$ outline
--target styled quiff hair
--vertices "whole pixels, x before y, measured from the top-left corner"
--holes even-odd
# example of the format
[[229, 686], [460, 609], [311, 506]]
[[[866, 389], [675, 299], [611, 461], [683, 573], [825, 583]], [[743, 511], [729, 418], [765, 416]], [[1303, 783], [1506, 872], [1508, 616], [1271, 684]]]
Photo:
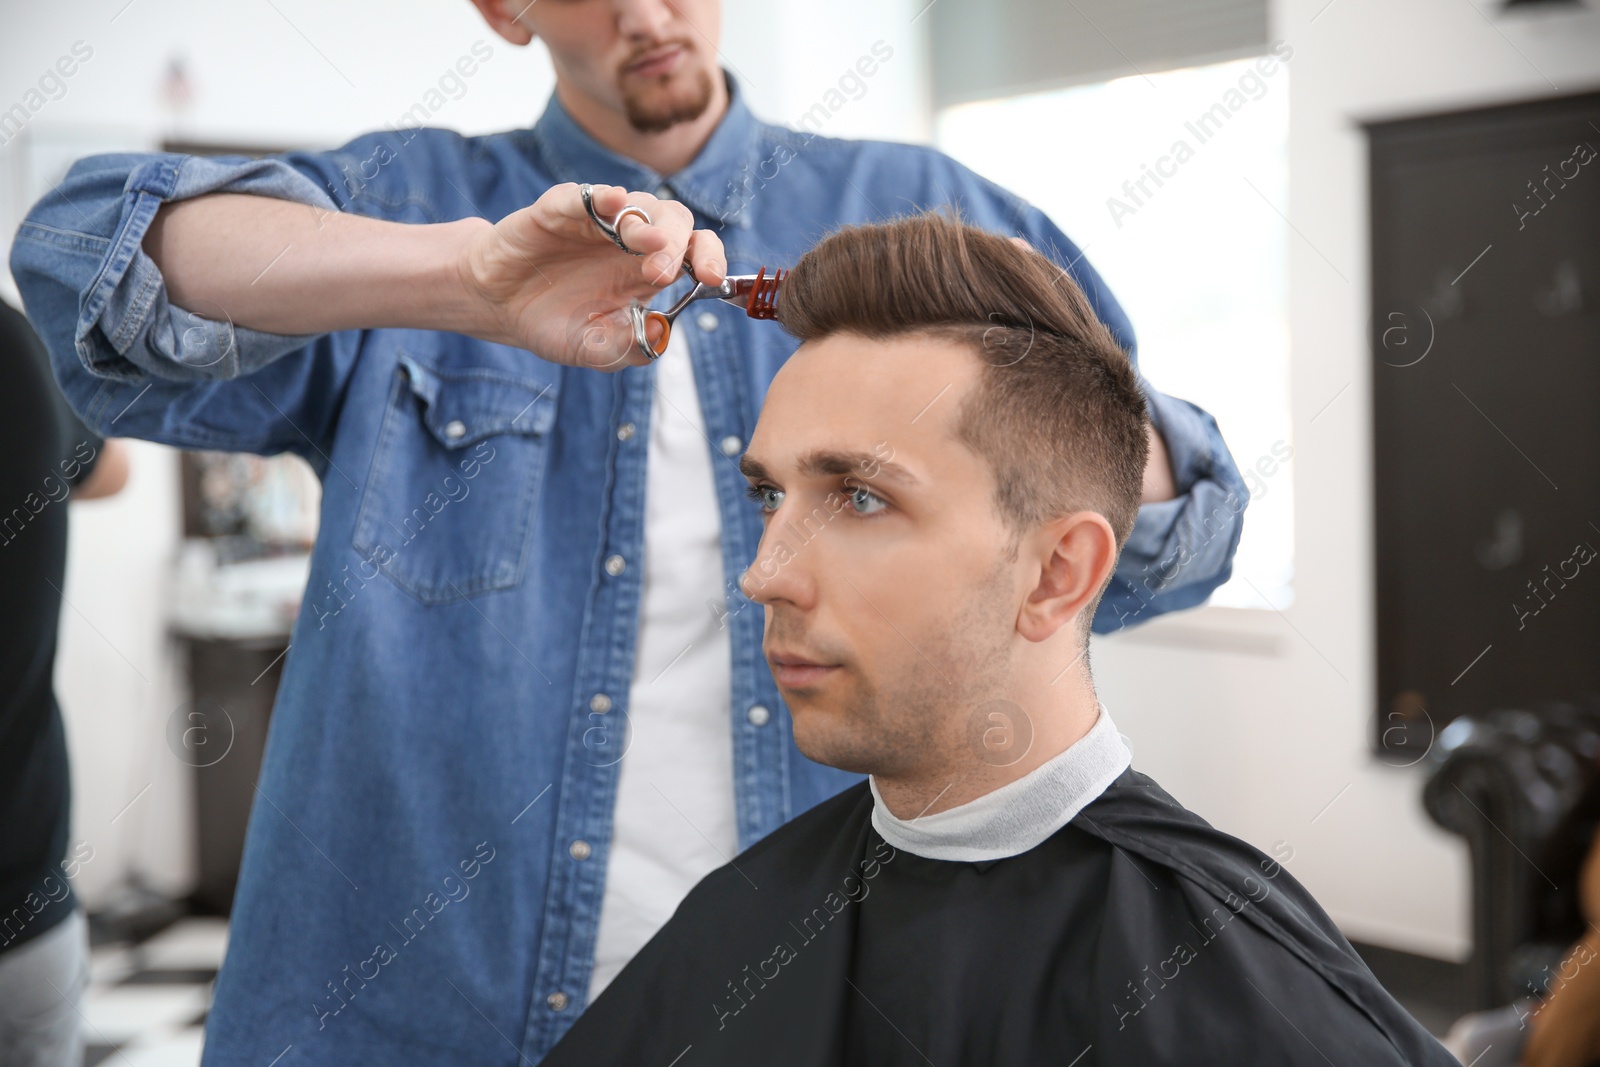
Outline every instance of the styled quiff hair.
[[[995, 479], [997, 512], [1014, 533], [1012, 554], [1022, 534], [1056, 518], [1078, 511], [1096, 511], [1108, 519], [1119, 554], [1136, 521], [1148, 455], [1148, 407], [1134, 366], [1072, 278], [1042, 254], [943, 214], [928, 212], [886, 222], [838, 229], [802, 256], [783, 284], [776, 314], [783, 328], [804, 343], [843, 333], [878, 340], [921, 334], [970, 344], [984, 365], [979, 383], [958, 412], [957, 438], [990, 465]], [[1100, 597], [1084, 616], [1085, 632]]]

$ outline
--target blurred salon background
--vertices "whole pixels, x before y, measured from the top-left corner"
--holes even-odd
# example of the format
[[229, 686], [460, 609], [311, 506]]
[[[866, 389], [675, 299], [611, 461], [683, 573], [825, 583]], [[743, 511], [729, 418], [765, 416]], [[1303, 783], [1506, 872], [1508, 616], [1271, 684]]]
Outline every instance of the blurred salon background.
[[[1315, 895], [1389, 986], [1433, 1031], [1547, 988], [1582, 921], [1573, 880], [1596, 819], [1600, 748], [1600, 580], [1582, 574], [1600, 528], [1600, 222], [1600, 5], [1509, 0], [910, 0], [727, 3], [720, 52], [759, 117], [830, 135], [930, 142], [1040, 206], [1086, 251], [1134, 321], [1143, 372], [1164, 391], [1213, 412], [1252, 491], [1232, 577], [1206, 605], [1093, 641], [1099, 693], [1133, 743], [1136, 763], [1190, 808], [1279, 858]], [[74, 885], [92, 921], [95, 974], [84, 1008], [92, 1062], [192, 1064], [226, 923], [259, 756], [317, 522], [318, 484], [298, 458], [208, 455], [127, 441], [127, 487], [113, 497], [63, 504], [72, 514], [55, 678], [72, 762]], [[75, 158], [106, 151], [264, 152], [337, 146], [360, 132], [419, 123], [476, 134], [532, 124], [554, 85], [546, 52], [500, 41], [466, 2], [394, 0], [382, 7], [300, 0], [92, 0], [87, 5], [7, 5], [0, 34], [0, 248]], [[16, 286], [0, 265], [0, 298], [18, 307]], [[29, 521], [4, 500], [0, 524]]]

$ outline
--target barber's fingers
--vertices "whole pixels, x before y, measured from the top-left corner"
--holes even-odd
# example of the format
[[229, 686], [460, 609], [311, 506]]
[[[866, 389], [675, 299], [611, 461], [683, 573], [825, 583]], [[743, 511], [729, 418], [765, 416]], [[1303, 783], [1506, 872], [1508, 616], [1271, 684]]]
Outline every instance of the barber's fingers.
[[677, 202], [657, 200], [651, 216], [653, 224], [648, 226], [635, 216], [629, 215], [622, 220], [618, 230], [625, 243], [636, 252], [643, 253], [642, 276], [647, 283], [658, 288], [666, 287], [683, 277], [683, 263], [689, 262], [698, 281], [710, 285], [719, 285], [726, 273], [726, 255], [720, 238], [710, 230], [694, 230], [694, 217], [690, 210]]
[[[617, 223], [618, 234], [629, 249], [640, 255], [640, 275], [647, 284], [661, 289], [682, 277], [682, 263], [689, 260], [701, 282], [719, 284], [727, 270], [721, 240], [707, 230], [695, 231], [693, 213], [682, 204], [618, 186], [596, 185], [591, 187], [591, 201], [599, 217], [609, 221], [629, 205], [644, 211], [650, 221], [630, 212]], [[552, 189], [537, 203], [546, 208], [552, 230], [558, 224], [563, 232], [583, 231], [589, 239], [607, 243], [611, 241], [589, 217], [578, 186], [570, 183]]]
[[[579, 241], [585, 245], [612, 246], [612, 240], [591, 217], [584, 204], [580, 185], [568, 182], [551, 187], [526, 210], [527, 237], [538, 242], [541, 234], [567, 241]], [[630, 192], [621, 186], [591, 185], [591, 199], [596, 217], [609, 223], [626, 207], [633, 206], [642, 209], [652, 221], [648, 223], [634, 214], [624, 218], [619, 225], [619, 232], [633, 250], [648, 255], [665, 247], [669, 239], [659, 221], [662, 215], [661, 205], [667, 203], [647, 193]]]
[[[683, 276], [682, 265], [686, 258], [694, 232], [694, 218], [689, 209], [676, 201], [665, 201], [651, 197], [654, 203], [642, 206], [649, 212], [652, 222], [648, 225], [636, 216], [626, 216], [620, 225], [619, 234], [630, 249], [642, 255], [641, 274], [644, 281], [658, 288], [670, 285]], [[645, 197], [649, 194], [630, 194], [630, 203], [632, 196]]]
[[[678, 270], [693, 227], [692, 214], [682, 205], [641, 192], [631, 192], [621, 186], [591, 185], [591, 199], [596, 216], [609, 223], [627, 206], [643, 210], [649, 221], [632, 212], [617, 222], [617, 233], [630, 250], [642, 258], [641, 270], [649, 283], [658, 287], [670, 284], [676, 277], [667, 268]], [[580, 185], [565, 183], [550, 189], [535, 202], [536, 222], [551, 231], [591, 243], [609, 245], [612, 239], [594, 222], [584, 205]], [[663, 256], [670, 256], [673, 251], [680, 253], [676, 263], [669, 263]]]
[[725, 249], [718, 235], [708, 230], [694, 230], [691, 236], [687, 258], [693, 269], [695, 277], [699, 282], [713, 286], [721, 283], [726, 274], [727, 268]]
[[[534, 202], [538, 220], [552, 230], [570, 233], [588, 232], [605, 240], [609, 240], [595, 225], [583, 203], [580, 184], [569, 182], [551, 187]], [[597, 215], [608, 221], [632, 201], [628, 190], [620, 186], [591, 185], [591, 201]]]

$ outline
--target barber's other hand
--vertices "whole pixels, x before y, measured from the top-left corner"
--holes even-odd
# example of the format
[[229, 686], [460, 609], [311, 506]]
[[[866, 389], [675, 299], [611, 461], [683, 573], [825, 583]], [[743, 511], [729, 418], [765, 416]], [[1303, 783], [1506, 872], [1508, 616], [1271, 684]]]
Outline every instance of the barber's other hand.
[[717, 285], [727, 270], [721, 239], [708, 230], [693, 230], [693, 214], [681, 204], [614, 186], [594, 185], [592, 197], [597, 213], [608, 221], [628, 204], [646, 211], [650, 224], [632, 214], [621, 221], [620, 237], [642, 257], [622, 252], [595, 224], [583, 206], [578, 184], [566, 183], [552, 187], [531, 205], [481, 228], [465, 245], [458, 271], [468, 299], [475, 306], [473, 336], [522, 348], [553, 362], [609, 370], [650, 361], [637, 349], [625, 308], [634, 298], [647, 303], [654, 293], [684, 276], [681, 265], [687, 258], [700, 281]]

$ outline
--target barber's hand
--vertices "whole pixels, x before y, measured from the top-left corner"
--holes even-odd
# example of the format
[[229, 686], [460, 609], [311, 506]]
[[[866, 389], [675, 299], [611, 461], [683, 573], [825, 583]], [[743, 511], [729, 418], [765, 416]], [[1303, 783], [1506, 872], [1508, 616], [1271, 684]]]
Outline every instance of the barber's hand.
[[[468, 332], [483, 339], [524, 348], [552, 362], [610, 370], [650, 362], [636, 346], [625, 308], [634, 298], [646, 303], [655, 292], [683, 277], [682, 264], [687, 258], [701, 283], [719, 284], [727, 270], [722, 241], [711, 231], [693, 229], [693, 215], [684, 205], [614, 186], [594, 185], [592, 199], [597, 213], [608, 221], [627, 204], [640, 207], [651, 217], [649, 225], [633, 214], [621, 220], [620, 235], [630, 248], [644, 255], [632, 256], [618, 248], [587, 215], [577, 184], [567, 183], [551, 188], [533, 203], [472, 236], [459, 266], [463, 287], [479, 309], [478, 327]], [[650, 326], [650, 341], [659, 340], [659, 325]]]

